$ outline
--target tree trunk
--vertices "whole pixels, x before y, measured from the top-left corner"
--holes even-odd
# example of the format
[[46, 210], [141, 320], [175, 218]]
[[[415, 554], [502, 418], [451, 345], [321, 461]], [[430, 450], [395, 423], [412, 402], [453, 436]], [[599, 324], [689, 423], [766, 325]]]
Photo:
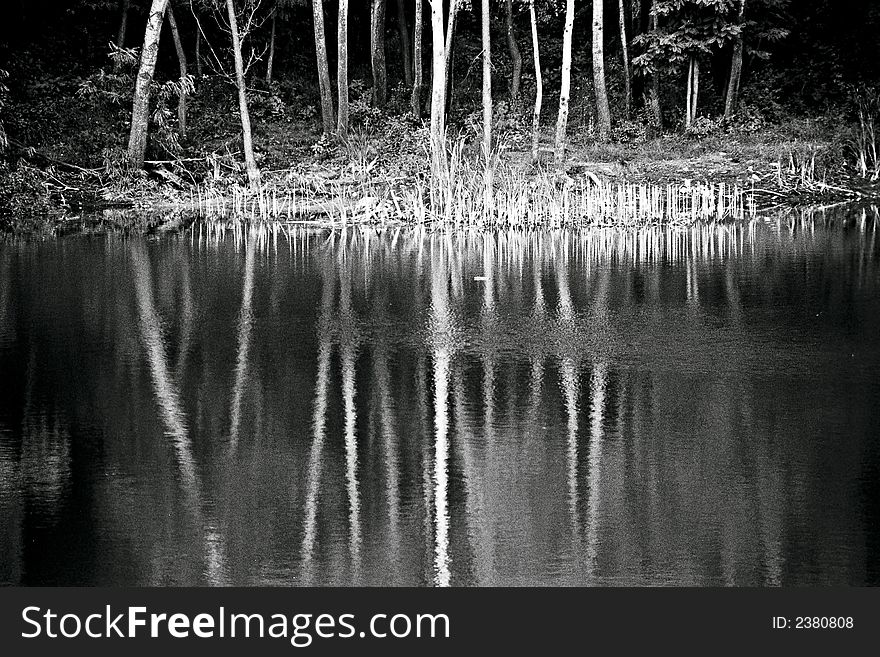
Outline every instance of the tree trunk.
[[540, 61], [539, 42], [537, 30], [537, 23], [534, 2], [534, 0], [529, 0], [529, 4], [531, 27], [536, 86], [536, 92], [533, 116], [532, 129], [532, 161], [537, 163], [539, 151], [540, 127], [540, 118], [542, 106], [543, 88], [543, 81]]
[[512, 73], [510, 89], [511, 104], [513, 108], [518, 110], [520, 106], [520, 92], [522, 69], [522, 56], [515, 35], [513, 23], [513, 15], [512, 0], [506, 0], [506, 28], [508, 47], [512, 62]]
[[[652, 137], [658, 135], [662, 130], [662, 111], [660, 103], [660, 80], [658, 71], [653, 71], [650, 75], [650, 83], [647, 93], [647, 103], [650, 114], [650, 126]], [[654, 10], [656, 0], [651, 0], [648, 17], [649, 21], [649, 28], [652, 32], [658, 30], [658, 20]]]
[[433, 173], [436, 174], [445, 169], [445, 139], [446, 49], [444, 41], [443, 20], [443, 0], [429, 0], [430, 4], [432, 32], [432, 83], [430, 128], [432, 152]]
[[453, 69], [454, 47], [454, 33], [457, 16], [461, 0], [450, 0], [449, 12], [447, 21], [445, 45], [445, 59], [444, 78], [446, 87], [445, 96], [446, 105], [445, 110], [446, 114], [450, 114], [452, 110], [452, 105], [454, 89]]
[[128, 17], [130, 6], [130, 0], [122, 0], [121, 19], [116, 42], [117, 47], [124, 48], [127, 31]]
[[337, 136], [341, 139], [347, 139], [349, 123], [348, 71], [348, 55], [347, 48], [348, 30], [347, 26], [348, 12], [348, 0], [339, 0], [337, 39], [337, 89], [338, 99]]
[[629, 52], [628, 34], [627, 27], [627, 16], [625, 0], [619, 0], [619, 20], [624, 72], [625, 100], [625, 115], [627, 120], [631, 119], [632, 101], [632, 75]]
[[168, 0], [152, 0], [146, 28], [138, 75], [136, 81], [129, 142], [128, 147], [128, 158], [131, 165], [137, 168], [142, 168], [147, 144], [149, 116], [150, 91], [157, 58], [161, 29]]
[[699, 82], [700, 66], [699, 61], [696, 56], [691, 56], [689, 61], [687, 85], [686, 111], [685, 118], [685, 130], [689, 129], [696, 118], [699, 89]]
[[398, 28], [400, 33], [404, 70], [404, 82], [407, 88], [411, 88], [413, 83], [412, 45], [410, 41], [409, 28], [405, 13], [404, 4], [404, 0], [396, 0], [398, 16]]
[[604, 23], [603, 0], [593, 0], [592, 33], [592, 57], [595, 99], [597, 112], [597, 124], [600, 141], [609, 141], [611, 133], [611, 121], [609, 104], [605, 78], [604, 51]]
[[187, 61], [185, 52], [171, 5], [169, 4], [167, 8], [167, 15], [177, 55], [179, 67], [181, 84], [181, 92], [178, 99], [178, 115], [180, 136], [186, 138], [186, 116], [187, 110], [186, 93], [183, 93], [183, 84], [187, 77]]
[[413, 68], [414, 78], [411, 102], [413, 116], [418, 119], [421, 118], [421, 100], [423, 81], [423, 69], [422, 65], [423, 55], [422, 51], [423, 27], [423, 0], [415, 0], [414, 32]]
[[275, 52], [276, 22], [276, 17], [277, 11], [273, 9], [271, 17], [271, 30], [266, 75], [265, 79], [267, 83], [271, 83], [273, 78], [273, 68]]
[[[725, 118], [730, 118], [737, 112], [739, 90], [743, 63], [743, 58], [744, 44], [741, 30], [735, 39], [732, 57], [731, 68], [725, 102], [725, 110], [724, 114]], [[742, 29], [746, 0], [740, 0], [738, 16], [738, 23]]]
[[239, 107], [243, 136], [243, 147], [247, 174], [251, 191], [256, 192], [260, 190], [260, 173], [255, 160], [253, 149], [251, 125], [247, 102], [247, 92], [239, 33], [233, 0], [226, 0], [227, 11], [231, 35], [239, 102]]
[[560, 96], [554, 149], [556, 164], [561, 166], [564, 159], [566, 143], [566, 134], [569, 105], [569, 99], [571, 75], [572, 47], [572, 36], [574, 17], [574, 0], [566, 0], [566, 6], [565, 23], [563, 39], [563, 49]]
[[200, 25], [197, 25], [196, 34], [195, 50], [195, 54], [196, 74], [201, 79], [202, 75], [201, 46], [202, 37]]
[[483, 149], [487, 164], [491, 155], [492, 143], [492, 87], [491, 76], [492, 72], [491, 55], [490, 15], [489, 6], [489, 0], [482, 0], [482, 18], [481, 22], [482, 28], [483, 67], [482, 76], [483, 138]]
[[332, 97], [328, 58], [327, 52], [324, 19], [323, 0], [313, 0], [312, 5], [313, 9], [315, 45], [316, 49], [319, 86], [321, 101], [321, 109], [324, 135], [329, 135], [333, 134], [336, 122]]
[[373, 105], [378, 108], [384, 108], [387, 102], [387, 76], [385, 50], [386, 0], [372, 0], [371, 9], [371, 25], [370, 36], [371, 64], [373, 79]]

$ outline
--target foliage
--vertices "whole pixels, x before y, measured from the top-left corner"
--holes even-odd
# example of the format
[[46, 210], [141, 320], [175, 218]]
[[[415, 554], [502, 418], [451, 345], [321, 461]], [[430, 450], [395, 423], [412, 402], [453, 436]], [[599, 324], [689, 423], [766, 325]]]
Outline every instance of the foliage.
[[42, 214], [50, 209], [49, 192], [43, 173], [39, 170], [23, 162], [11, 163], [0, 161], [0, 215]]
[[659, 29], [638, 36], [633, 42], [644, 51], [633, 60], [634, 67], [640, 72], [651, 74], [658, 72], [677, 70], [680, 65], [692, 58], [701, 58], [712, 54], [739, 35], [742, 28], [736, 21], [737, 0], [656, 0], [655, 11]]
[[[112, 118], [116, 126], [125, 126], [129, 120], [131, 91], [134, 85], [138, 62], [136, 49], [119, 48], [110, 43], [109, 59], [115, 64], [110, 71], [102, 68], [79, 84], [77, 96], [90, 106], [95, 114]], [[155, 143], [162, 152], [173, 157], [178, 157], [181, 152], [176, 112], [170, 104], [181, 97], [192, 95], [196, 89], [193, 76], [189, 75], [184, 78], [161, 82], [153, 80], [151, 84], [151, 95], [153, 99], [152, 126], [151, 132], [155, 137]], [[112, 149], [115, 144], [109, 143], [104, 135], [94, 135], [96, 141], [93, 152], [104, 153], [105, 149]], [[105, 169], [107, 160], [104, 156]]]

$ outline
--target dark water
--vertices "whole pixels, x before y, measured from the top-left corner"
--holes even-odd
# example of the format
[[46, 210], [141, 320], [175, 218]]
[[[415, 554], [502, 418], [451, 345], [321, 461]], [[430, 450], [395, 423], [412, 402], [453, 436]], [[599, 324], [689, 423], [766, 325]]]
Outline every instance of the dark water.
[[6, 239], [0, 253], [0, 582], [16, 584], [117, 584], [718, 585], [878, 584], [880, 458], [880, 245], [874, 220], [854, 212], [688, 229], [599, 230], [542, 234], [376, 230], [220, 229], [198, 224], [181, 234], [150, 238], [111, 235], [40, 241]]

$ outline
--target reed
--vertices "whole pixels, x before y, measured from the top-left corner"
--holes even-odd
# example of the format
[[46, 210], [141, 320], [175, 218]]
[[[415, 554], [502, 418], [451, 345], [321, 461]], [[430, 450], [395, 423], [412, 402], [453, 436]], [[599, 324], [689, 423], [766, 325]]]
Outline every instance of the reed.
[[699, 221], [742, 220], [754, 215], [754, 201], [747, 189], [723, 183], [697, 183], [690, 181], [662, 186], [602, 181], [591, 175], [576, 178], [554, 170], [516, 168], [494, 155], [487, 160], [467, 155], [465, 143], [458, 139], [447, 151], [444, 161], [431, 172], [405, 180], [361, 176], [348, 180], [298, 180], [264, 184], [256, 194], [238, 186], [225, 193], [201, 189], [195, 196], [195, 209], [204, 216], [327, 224], [443, 224], [483, 228], [530, 227], [626, 226], [663, 223], [690, 224]]
[[876, 183], [880, 177], [880, 153], [878, 153], [878, 140], [876, 124], [880, 115], [880, 98], [877, 93], [872, 91], [864, 93], [858, 100], [858, 120], [850, 143], [855, 159], [857, 169], [862, 177]]

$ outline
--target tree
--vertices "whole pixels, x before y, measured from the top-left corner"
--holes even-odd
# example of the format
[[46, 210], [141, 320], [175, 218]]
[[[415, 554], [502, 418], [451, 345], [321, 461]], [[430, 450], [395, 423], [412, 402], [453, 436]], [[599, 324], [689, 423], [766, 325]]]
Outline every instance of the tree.
[[187, 109], [185, 87], [185, 83], [188, 77], [187, 68], [187, 59], [175, 18], [170, 2], [167, 8], [167, 16], [171, 30], [177, 56], [180, 74], [181, 87], [178, 99], [178, 118], [180, 137], [186, 137], [187, 125], [186, 119]]
[[396, 0], [398, 19], [398, 26], [402, 47], [404, 75], [404, 82], [407, 87], [411, 87], [413, 83], [412, 44], [410, 41], [409, 28], [405, 13], [404, 4], [404, 0]]
[[246, 170], [251, 190], [255, 192], [260, 189], [260, 173], [255, 160], [252, 139], [252, 131], [247, 102], [247, 92], [239, 31], [236, 13], [233, 0], [226, 0], [226, 5], [232, 44], [239, 103], [239, 110], [242, 127], [243, 141], [243, 147], [245, 158]]
[[371, 11], [370, 45], [371, 57], [371, 64], [373, 79], [373, 106], [380, 108], [384, 108], [387, 102], [387, 76], [385, 50], [386, 0], [372, 0]]
[[514, 29], [512, 0], [506, 0], [506, 29], [507, 41], [512, 63], [512, 69], [510, 89], [510, 97], [512, 106], [517, 109], [520, 105], [520, 91], [522, 71], [522, 58], [516, 38]]
[[446, 86], [445, 97], [446, 106], [444, 111], [447, 113], [451, 112], [454, 87], [453, 82], [454, 35], [457, 16], [463, 0], [449, 0], [449, 11], [447, 20], [445, 46], [445, 59], [444, 78]]
[[741, 27], [734, 19], [732, 12], [739, 0], [654, 0], [652, 11], [655, 29], [637, 38], [646, 50], [633, 62], [649, 74], [654, 75], [663, 70], [677, 72], [685, 65], [687, 73], [684, 124], [685, 130], [691, 126], [698, 113], [701, 61], [722, 47], [740, 33]]
[[143, 167], [147, 143], [148, 131], [150, 95], [158, 52], [161, 29], [168, 0], [152, 0], [147, 22], [134, 95], [131, 124], [128, 148], [128, 158], [131, 165], [137, 168]]
[[[730, 74], [728, 84], [725, 101], [725, 109], [724, 116], [728, 118], [732, 117], [736, 111], [738, 102], [738, 96], [743, 63], [743, 54], [744, 48], [742, 31], [735, 36]], [[738, 24], [742, 25], [745, 10], [746, 0], [740, 0], [738, 14]]]
[[605, 78], [604, 49], [604, 21], [603, 0], [593, 0], [592, 29], [592, 56], [594, 89], [597, 114], [597, 124], [600, 141], [609, 141], [611, 132], [611, 118]]
[[411, 100], [411, 105], [413, 116], [417, 119], [421, 117], [421, 100], [423, 81], [422, 52], [423, 46], [422, 42], [423, 36], [423, 0], [415, 0], [414, 33], [413, 64], [414, 72], [414, 77]]
[[618, 0], [619, 8], [619, 13], [618, 11], [622, 54], [624, 71], [625, 99], [625, 115], [628, 121], [631, 117], [632, 103], [632, 74], [629, 53], [626, 4], [625, 0]]
[[120, 48], [124, 48], [127, 31], [128, 20], [128, 16], [130, 8], [130, 0], [121, 0], [121, 15], [120, 24], [117, 36], [116, 45]]
[[432, 83], [430, 128], [433, 172], [436, 173], [445, 169], [445, 147], [446, 61], [446, 48], [444, 40], [443, 19], [443, 0], [429, 0], [431, 17], [432, 33]]
[[489, 0], [482, 0], [482, 18], [481, 22], [482, 30], [483, 68], [482, 83], [483, 129], [483, 148], [488, 166], [492, 145], [492, 85], [491, 76], [492, 72], [491, 55], [490, 15]]
[[347, 46], [348, 32], [347, 24], [348, 14], [348, 0], [339, 0], [337, 35], [337, 86], [338, 98], [337, 135], [339, 139], [347, 139], [349, 122], [348, 73], [348, 50]]
[[313, 0], [312, 5], [313, 10], [315, 42], [323, 127], [324, 134], [329, 135], [333, 133], [336, 122], [331, 91], [331, 84], [327, 51], [324, 19], [323, 0]]
[[275, 54], [276, 28], [277, 12], [277, 6], [272, 9], [270, 21], [271, 23], [270, 42], [269, 44], [266, 77], [265, 79], [267, 83], [271, 83], [273, 78], [273, 69]]
[[532, 161], [537, 162], [539, 150], [540, 126], [540, 118], [542, 106], [543, 88], [543, 83], [540, 59], [539, 44], [535, 6], [535, 0], [529, 0], [530, 19], [531, 27], [533, 54], [536, 83], [536, 94], [534, 106], [532, 129]]
[[561, 77], [560, 96], [554, 148], [555, 161], [557, 165], [561, 165], [564, 159], [566, 143], [566, 133], [568, 116], [572, 57], [572, 35], [574, 19], [574, 0], [566, 0], [566, 8], [563, 38], [563, 51]]

